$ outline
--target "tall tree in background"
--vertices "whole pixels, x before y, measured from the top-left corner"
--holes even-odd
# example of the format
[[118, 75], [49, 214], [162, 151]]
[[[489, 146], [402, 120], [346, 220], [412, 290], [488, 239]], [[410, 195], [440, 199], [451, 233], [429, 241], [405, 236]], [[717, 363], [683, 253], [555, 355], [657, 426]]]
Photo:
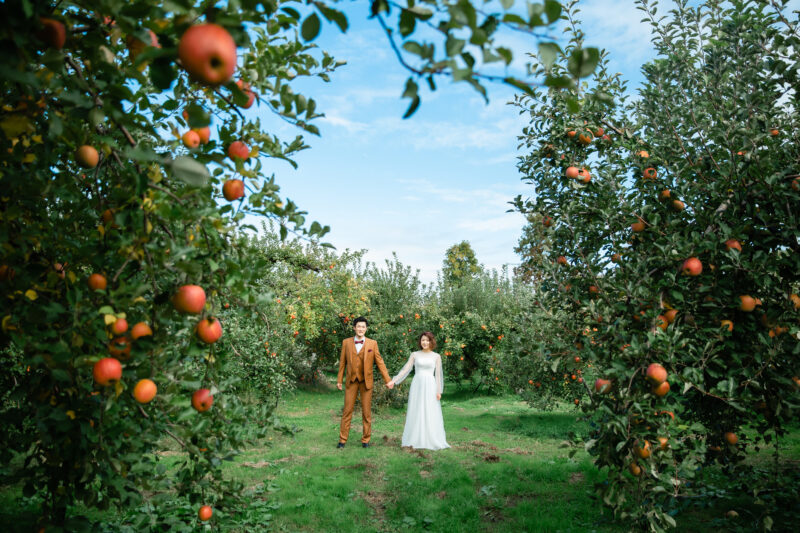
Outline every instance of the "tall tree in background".
[[442, 273], [445, 284], [459, 285], [472, 278], [482, 270], [479, 264], [473, 249], [468, 241], [463, 241], [454, 245], [447, 249], [443, 263]]

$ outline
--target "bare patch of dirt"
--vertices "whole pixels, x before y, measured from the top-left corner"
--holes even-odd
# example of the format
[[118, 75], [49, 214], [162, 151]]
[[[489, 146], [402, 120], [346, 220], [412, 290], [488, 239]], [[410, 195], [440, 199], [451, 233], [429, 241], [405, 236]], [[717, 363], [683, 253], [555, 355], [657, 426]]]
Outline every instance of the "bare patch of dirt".
[[386, 435], [383, 435], [382, 438], [383, 443], [391, 446], [400, 445], [401, 441], [401, 439], [397, 437], [390, 437]]
[[333, 470], [351, 470], [364, 469], [366, 473], [370, 473], [378, 468], [374, 463], [368, 462], [364, 462], [362, 463], [358, 463], [351, 465], [346, 465], [333, 468]]
[[468, 446], [479, 447], [485, 447], [491, 450], [496, 451], [498, 448], [495, 446], [485, 442], [479, 440], [475, 440], [468, 443]]
[[435, 494], [438, 499], [442, 499], [446, 498], [447, 494], [447, 492], [445, 491], [441, 491]]
[[585, 475], [581, 472], [575, 472], [570, 475], [569, 479], [569, 483], [572, 484], [576, 484], [583, 483], [585, 479]]
[[402, 447], [402, 450], [406, 452], [411, 454], [415, 454], [420, 457], [424, 459], [428, 459], [428, 457], [422, 449], [415, 449], [415, 448], [408, 446], [404, 446], [406, 447]]
[[494, 463], [500, 462], [500, 457], [497, 455], [486, 453], [481, 454], [481, 456], [485, 462]]
[[426, 478], [430, 477], [431, 473], [428, 471], [424, 470], [420, 470], [419, 473], [419, 474], [422, 478]]
[[534, 453], [533, 451], [527, 450], [517, 447], [509, 449], [504, 449], [501, 451], [508, 453], [516, 454], [517, 455], [533, 455]]

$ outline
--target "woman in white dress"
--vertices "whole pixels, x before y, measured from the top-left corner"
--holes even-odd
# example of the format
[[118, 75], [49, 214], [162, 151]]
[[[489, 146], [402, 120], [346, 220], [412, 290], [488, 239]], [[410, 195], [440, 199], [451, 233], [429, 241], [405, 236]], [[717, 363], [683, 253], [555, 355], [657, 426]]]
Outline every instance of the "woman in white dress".
[[410, 387], [406, 419], [402, 439], [402, 446], [435, 450], [450, 448], [446, 440], [440, 401], [443, 388], [442, 364], [440, 355], [432, 350], [436, 347], [436, 342], [431, 332], [423, 332], [417, 342], [421, 350], [412, 353], [408, 361], [394, 378], [387, 384], [391, 387], [404, 381], [413, 367], [415, 374]]

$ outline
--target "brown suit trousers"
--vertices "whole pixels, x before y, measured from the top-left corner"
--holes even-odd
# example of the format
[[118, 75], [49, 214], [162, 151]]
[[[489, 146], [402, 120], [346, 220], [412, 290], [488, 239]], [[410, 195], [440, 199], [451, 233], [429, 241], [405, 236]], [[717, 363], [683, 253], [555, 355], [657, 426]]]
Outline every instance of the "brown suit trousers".
[[340, 359], [340, 367], [337, 379], [337, 383], [341, 384], [345, 369], [347, 369], [347, 378], [345, 384], [345, 400], [340, 429], [339, 442], [347, 442], [350, 430], [350, 426], [357, 396], [361, 395], [362, 417], [363, 429], [361, 443], [369, 443], [371, 436], [371, 425], [372, 421], [371, 406], [373, 383], [373, 365], [377, 364], [380, 374], [387, 384], [391, 379], [379, 352], [376, 340], [366, 338], [363, 346], [360, 351], [356, 351], [353, 336], [343, 341]]

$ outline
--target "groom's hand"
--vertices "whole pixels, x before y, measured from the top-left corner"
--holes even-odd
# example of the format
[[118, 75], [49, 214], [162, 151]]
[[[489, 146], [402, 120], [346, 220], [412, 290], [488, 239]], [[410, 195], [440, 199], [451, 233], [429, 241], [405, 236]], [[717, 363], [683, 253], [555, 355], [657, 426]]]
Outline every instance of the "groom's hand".
[[386, 383], [388, 384], [386, 385], [388, 389], [393, 389], [394, 385], [394, 383], [392, 382], [388, 382], [390, 383]]
[[339, 391], [340, 390], [341, 392], [342, 388], [342, 384], [341, 383], [337, 383], [337, 387]]

